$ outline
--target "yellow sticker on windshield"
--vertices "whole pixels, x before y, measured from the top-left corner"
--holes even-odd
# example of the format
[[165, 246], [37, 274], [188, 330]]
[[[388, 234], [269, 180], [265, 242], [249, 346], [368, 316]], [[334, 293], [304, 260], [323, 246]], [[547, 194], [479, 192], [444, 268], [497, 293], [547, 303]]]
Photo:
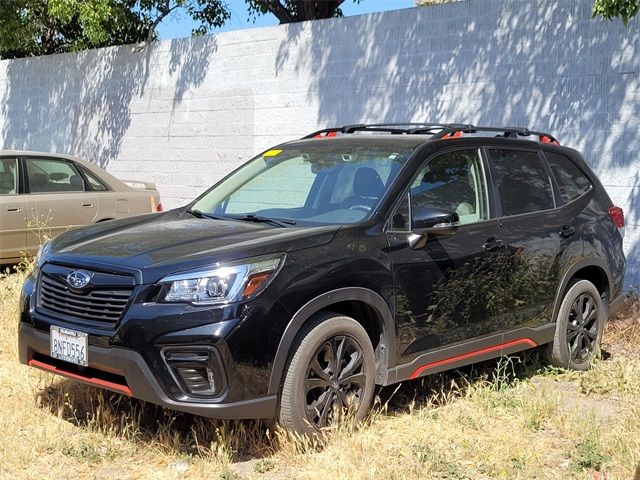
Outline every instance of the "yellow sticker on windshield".
[[263, 157], [273, 157], [278, 155], [283, 151], [280, 149], [273, 149], [268, 151], [263, 154]]

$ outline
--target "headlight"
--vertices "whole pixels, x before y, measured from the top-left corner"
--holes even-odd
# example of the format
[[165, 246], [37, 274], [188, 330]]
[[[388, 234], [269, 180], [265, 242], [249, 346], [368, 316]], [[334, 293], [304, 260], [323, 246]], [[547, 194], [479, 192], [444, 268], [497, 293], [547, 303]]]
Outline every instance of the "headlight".
[[205, 305], [231, 303], [251, 299], [263, 291], [275, 277], [284, 261], [284, 255], [256, 258], [237, 264], [221, 265], [211, 269], [171, 275], [165, 277], [159, 281], [163, 286], [161, 297], [162, 302], [188, 302], [197, 305]]

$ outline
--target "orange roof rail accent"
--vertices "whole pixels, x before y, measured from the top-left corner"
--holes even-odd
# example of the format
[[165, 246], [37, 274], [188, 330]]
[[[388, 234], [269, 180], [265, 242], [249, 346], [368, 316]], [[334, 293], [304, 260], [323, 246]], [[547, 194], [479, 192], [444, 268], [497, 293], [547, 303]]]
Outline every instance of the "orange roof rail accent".
[[540, 135], [539, 138], [540, 143], [546, 143], [559, 145], [559, 142], [555, 140], [553, 140], [549, 137], [546, 135]]
[[442, 139], [451, 139], [458, 138], [462, 137], [462, 131], [458, 130], [453, 132], [452, 132], [443, 136]]
[[[324, 138], [332, 138], [337, 136], [337, 130], [331, 130], [329, 131], [321, 131], [313, 135], [311, 138], [317, 139]], [[310, 137], [305, 137], [308, 138]]]

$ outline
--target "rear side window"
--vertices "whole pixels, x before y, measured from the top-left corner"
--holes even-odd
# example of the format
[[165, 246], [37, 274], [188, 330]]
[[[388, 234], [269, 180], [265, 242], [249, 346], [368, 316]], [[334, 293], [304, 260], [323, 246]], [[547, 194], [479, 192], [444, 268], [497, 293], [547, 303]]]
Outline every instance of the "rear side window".
[[560, 196], [565, 204], [577, 198], [587, 192], [591, 187], [591, 183], [581, 170], [567, 157], [560, 154], [545, 152], [545, 156], [547, 160], [558, 185]]
[[90, 187], [92, 191], [108, 191], [108, 189], [104, 183], [99, 179], [95, 175], [85, 168], [82, 168], [84, 174], [89, 183]]
[[537, 152], [501, 149], [491, 149], [490, 154], [490, 162], [494, 179], [501, 201], [503, 216], [509, 216], [535, 212], [554, 208], [554, 202], [550, 178], [541, 158]]

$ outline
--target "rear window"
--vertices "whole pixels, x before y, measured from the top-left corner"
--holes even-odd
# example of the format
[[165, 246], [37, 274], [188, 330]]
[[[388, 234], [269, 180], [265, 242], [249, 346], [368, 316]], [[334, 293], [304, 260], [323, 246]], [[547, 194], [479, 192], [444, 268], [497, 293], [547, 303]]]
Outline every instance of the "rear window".
[[109, 190], [103, 182], [97, 177], [87, 169], [82, 167], [82, 170], [89, 184], [92, 191], [107, 191]]
[[550, 166], [557, 183], [560, 195], [565, 204], [579, 197], [588, 191], [591, 187], [591, 183], [581, 170], [567, 157], [560, 154], [545, 152], [545, 156]]
[[550, 178], [541, 158], [537, 152], [516, 150], [498, 149], [491, 149], [490, 154], [490, 161], [495, 182], [501, 201], [503, 216], [509, 216], [535, 212], [554, 208], [554, 202]]

